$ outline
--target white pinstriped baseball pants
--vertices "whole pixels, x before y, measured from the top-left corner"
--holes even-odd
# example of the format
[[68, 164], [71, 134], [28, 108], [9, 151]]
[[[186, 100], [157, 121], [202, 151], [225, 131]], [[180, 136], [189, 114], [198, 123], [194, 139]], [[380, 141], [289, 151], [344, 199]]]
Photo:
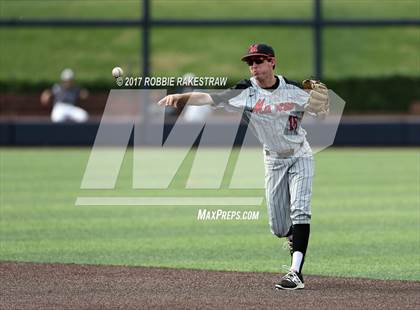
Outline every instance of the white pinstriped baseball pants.
[[269, 222], [271, 232], [278, 237], [285, 237], [287, 234], [292, 224], [306, 224], [310, 223], [311, 215], [311, 206], [312, 182], [314, 174], [314, 160], [311, 154], [304, 154], [299, 156], [283, 158], [274, 153], [268, 154], [264, 153], [266, 198]]

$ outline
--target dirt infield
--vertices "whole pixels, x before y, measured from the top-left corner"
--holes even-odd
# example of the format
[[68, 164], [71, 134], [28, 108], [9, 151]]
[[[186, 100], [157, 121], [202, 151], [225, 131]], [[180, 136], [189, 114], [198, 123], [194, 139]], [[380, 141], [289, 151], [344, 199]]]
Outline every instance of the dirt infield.
[[278, 275], [269, 273], [217, 272], [213, 271], [131, 267], [93, 266], [87, 265], [18, 263], [4, 262], [0, 264], [0, 283], [1, 309], [135, 309], [277, 309], [420, 309], [420, 282], [398, 281], [388, 281], [310, 276], [305, 277], [306, 286], [305, 290], [295, 291], [277, 291], [272, 286], [278, 279]]

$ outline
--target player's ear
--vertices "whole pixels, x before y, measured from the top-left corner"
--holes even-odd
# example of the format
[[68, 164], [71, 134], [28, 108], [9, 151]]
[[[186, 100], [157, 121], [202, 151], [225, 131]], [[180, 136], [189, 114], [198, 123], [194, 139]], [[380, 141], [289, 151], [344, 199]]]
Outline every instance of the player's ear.
[[273, 66], [273, 71], [275, 69], [276, 65], [276, 59], [275, 58], [271, 58], [271, 62]]

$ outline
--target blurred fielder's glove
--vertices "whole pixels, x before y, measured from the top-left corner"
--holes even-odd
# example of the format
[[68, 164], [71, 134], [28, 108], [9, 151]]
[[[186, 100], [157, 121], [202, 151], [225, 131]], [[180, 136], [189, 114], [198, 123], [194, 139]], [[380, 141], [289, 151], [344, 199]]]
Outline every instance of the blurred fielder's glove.
[[307, 79], [302, 82], [303, 88], [309, 90], [309, 98], [308, 102], [304, 106], [305, 111], [316, 114], [317, 116], [321, 116], [325, 117], [329, 112], [329, 107], [328, 90], [325, 84], [321, 83], [320, 81]]

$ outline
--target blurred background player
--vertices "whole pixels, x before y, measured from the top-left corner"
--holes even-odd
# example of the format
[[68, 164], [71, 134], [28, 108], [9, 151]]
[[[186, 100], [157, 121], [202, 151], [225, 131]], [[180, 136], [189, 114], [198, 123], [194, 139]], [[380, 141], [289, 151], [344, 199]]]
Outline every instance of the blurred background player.
[[42, 92], [40, 100], [42, 105], [47, 106], [52, 100], [53, 104], [51, 115], [51, 120], [56, 123], [59, 122], [72, 121], [80, 123], [87, 121], [88, 117], [88, 113], [83, 109], [75, 105], [79, 99], [86, 100], [90, 93], [85, 89], [81, 88], [75, 84], [75, 75], [72, 69], [67, 68], [62, 71], [60, 76], [61, 82], [54, 84], [51, 89], [47, 89]]

